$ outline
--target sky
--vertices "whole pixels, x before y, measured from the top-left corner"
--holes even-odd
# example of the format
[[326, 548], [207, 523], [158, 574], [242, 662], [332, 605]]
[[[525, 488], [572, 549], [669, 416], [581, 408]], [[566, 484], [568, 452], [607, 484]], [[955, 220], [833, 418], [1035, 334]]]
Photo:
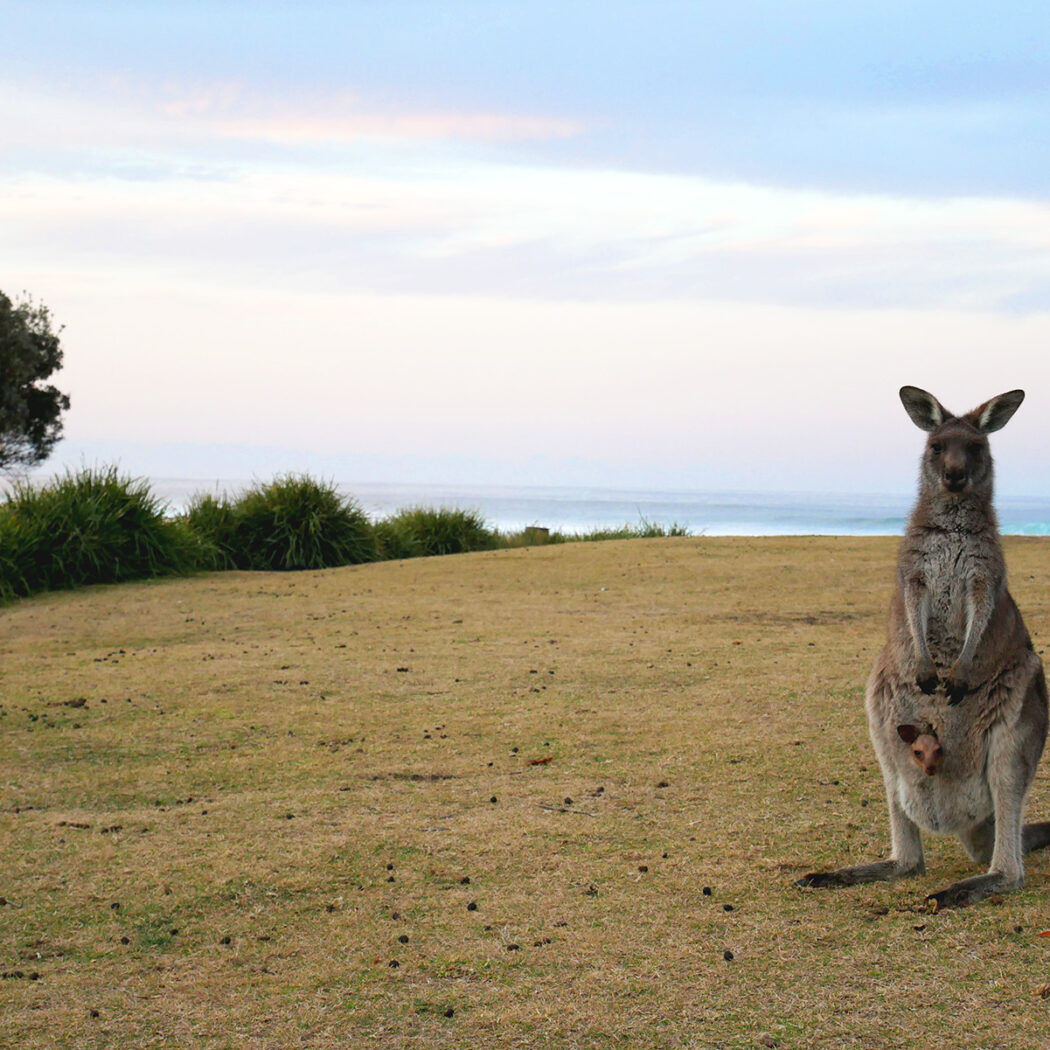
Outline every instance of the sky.
[[64, 437], [45, 469], [115, 462], [132, 475], [226, 479], [305, 470], [342, 481], [776, 491], [908, 492], [913, 486], [923, 439], [904, 414], [896, 390], [917, 384], [960, 413], [1007, 389], [1025, 388], [1028, 401], [994, 441], [1000, 494], [1043, 495], [1050, 487], [1050, 6], [1040, 3], [754, 0], [675, 2], [268, 2], [0, 3], [0, 291], [43, 301], [64, 329], [65, 366], [56, 383], [72, 397]]

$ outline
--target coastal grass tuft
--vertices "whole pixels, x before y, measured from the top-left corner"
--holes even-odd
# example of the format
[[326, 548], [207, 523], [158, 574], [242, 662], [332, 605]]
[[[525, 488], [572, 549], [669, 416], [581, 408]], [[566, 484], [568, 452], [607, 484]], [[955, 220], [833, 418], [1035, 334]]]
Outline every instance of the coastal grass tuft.
[[227, 570], [238, 568], [239, 548], [237, 540], [237, 516], [235, 506], [226, 494], [199, 493], [192, 496], [181, 518], [184, 525], [201, 543], [201, 568], [212, 570]]
[[480, 513], [472, 509], [416, 507], [407, 508], [384, 520], [379, 528], [381, 550], [390, 551], [389, 557], [433, 556], [464, 553], [493, 549], [499, 544], [498, 534], [488, 526]]
[[252, 487], [233, 503], [226, 497], [203, 495], [192, 500], [185, 519], [191, 529], [216, 547], [220, 561], [242, 569], [299, 571], [334, 567], [374, 560], [377, 553], [371, 523], [353, 500], [341, 494], [334, 485], [303, 474], [286, 474]]
[[42, 485], [16, 482], [0, 505], [0, 572], [3, 576], [2, 593], [8, 597], [48, 590], [191, 572], [200, 563], [201, 553], [198, 543], [185, 529], [165, 515], [163, 505], [151, 492], [147, 482], [122, 475], [114, 467], [70, 471]]
[[569, 535], [569, 539], [580, 541], [598, 541], [632, 539], [644, 539], [678, 537], [684, 537], [690, 535], [687, 527], [676, 522], [666, 525], [642, 517], [637, 524], [627, 523], [617, 527], [606, 527], [598, 528], [582, 533]]

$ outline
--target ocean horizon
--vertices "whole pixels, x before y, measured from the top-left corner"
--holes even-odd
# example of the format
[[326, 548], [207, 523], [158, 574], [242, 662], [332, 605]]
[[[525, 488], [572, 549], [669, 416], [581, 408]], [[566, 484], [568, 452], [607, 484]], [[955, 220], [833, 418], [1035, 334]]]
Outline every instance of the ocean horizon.
[[[354, 499], [371, 518], [385, 518], [406, 507], [421, 506], [476, 510], [491, 528], [513, 532], [533, 525], [571, 534], [644, 523], [684, 527], [690, 534], [713, 536], [834, 535], [899, 535], [914, 501], [914, 494], [714, 491], [676, 491], [545, 486], [402, 484], [335, 480], [340, 491]], [[1050, 498], [1007, 497], [995, 500], [1002, 533], [1016, 535], [1050, 535]], [[195, 493], [234, 494], [253, 485], [248, 479], [156, 478], [148, 478], [153, 491], [174, 514], [183, 510]]]

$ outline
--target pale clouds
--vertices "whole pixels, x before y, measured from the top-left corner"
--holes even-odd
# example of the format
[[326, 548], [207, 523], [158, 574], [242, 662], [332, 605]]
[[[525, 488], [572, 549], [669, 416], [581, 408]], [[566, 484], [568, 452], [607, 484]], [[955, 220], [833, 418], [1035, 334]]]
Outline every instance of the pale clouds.
[[46, 258], [70, 270], [101, 266], [189, 273], [233, 284], [307, 284], [330, 290], [621, 300], [700, 299], [841, 305], [934, 306], [980, 311], [1050, 308], [1050, 204], [1019, 200], [967, 198], [937, 200], [805, 191], [718, 182], [694, 176], [514, 165], [481, 158], [427, 156], [426, 152], [373, 148], [334, 164], [312, 165], [287, 154], [271, 164], [221, 159], [221, 170], [208, 175], [203, 155], [185, 172], [172, 157], [165, 172], [149, 178], [123, 176], [119, 165], [89, 174], [21, 172], [0, 175], [0, 218], [4, 231], [0, 266], [41, 265]]
[[352, 90], [262, 90], [238, 81], [160, 81], [114, 74], [66, 84], [28, 80], [0, 82], [0, 111], [7, 147], [45, 151], [76, 146], [109, 149], [156, 149], [173, 160], [199, 149], [209, 150], [240, 142], [294, 146], [308, 145], [349, 146], [359, 143], [509, 143], [572, 138], [584, 132], [581, 122], [560, 116], [470, 109], [429, 108], [371, 102]]

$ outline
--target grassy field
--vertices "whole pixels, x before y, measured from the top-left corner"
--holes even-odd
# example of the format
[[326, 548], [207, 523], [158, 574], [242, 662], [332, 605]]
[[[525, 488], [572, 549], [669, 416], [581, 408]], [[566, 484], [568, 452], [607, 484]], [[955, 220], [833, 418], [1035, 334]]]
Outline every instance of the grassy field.
[[[236, 573], [43, 595], [0, 611], [0, 1045], [14, 1047], [623, 1047], [1035, 1047], [1050, 1040], [1050, 938], [1050, 857], [1029, 857], [1026, 890], [966, 910], [927, 915], [923, 896], [974, 870], [955, 840], [928, 838], [928, 874], [918, 880], [835, 891], [798, 890], [791, 883], [807, 870], [883, 857], [888, 838], [881, 782], [864, 726], [862, 686], [882, 637], [896, 542], [890, 539], [709, 539], [691, 537], [499, 551], [288, 575]], [[1006, 542], [1013, 589], [1039, 649], [1050, 634], [1050, 541], [1013, 539]], [[1050, 818], [1047, 778], [1040, 772], [1029, 808]]]

